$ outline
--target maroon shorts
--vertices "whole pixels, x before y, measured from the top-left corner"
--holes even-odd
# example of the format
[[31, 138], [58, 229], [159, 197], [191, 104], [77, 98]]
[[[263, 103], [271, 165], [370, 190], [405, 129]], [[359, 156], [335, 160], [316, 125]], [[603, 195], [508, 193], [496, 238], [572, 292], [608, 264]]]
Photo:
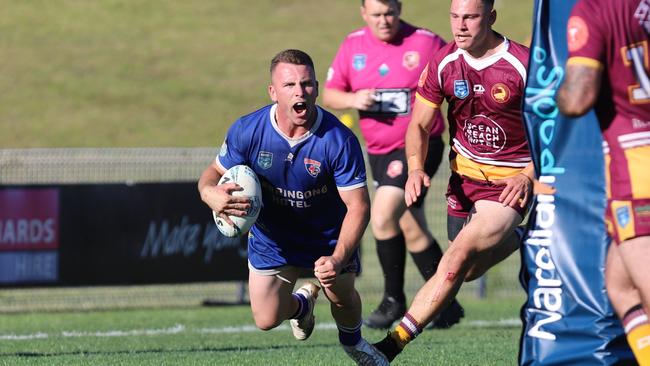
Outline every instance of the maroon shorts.
[[[498, 186], [488, 181], [479, 181], [460, 175], [453, 171], [449, 180], [448, 189], [446, 194], [448, 215], [457, 217], [466, 218], [470, 212], [475, 203], [480, 200], [485, 200], [499, 202], [498, 198], [501, 194], [505, 186]], [[528, 208], [517, 206], [513, 207], [523, 218]]]
[[610, 138], [608, 146], [609, 150], [605, 156], [608, 205], [605, 217], [609, 234], [616, 243], [642, 236], [650, 236], [650, 145], [636, 144], [634, 139], [649, 137], [649, 132], [616, 136], [617, 140]]
[[623, 241], [643, 236], [650, 236], [650, 199], [616, 200], [609, 199], [606, 214], [606, 220], [608, 232], [615, 242], [620, 244]]

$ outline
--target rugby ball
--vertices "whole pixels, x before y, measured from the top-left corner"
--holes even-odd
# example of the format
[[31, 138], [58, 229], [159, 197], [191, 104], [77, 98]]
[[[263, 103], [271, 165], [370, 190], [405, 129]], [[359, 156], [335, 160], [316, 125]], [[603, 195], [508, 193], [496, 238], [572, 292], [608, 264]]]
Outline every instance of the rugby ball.
[[232, 192], [233, 196], [247, 196], [250, 200], [250, 206], [245, 215], [241, 217], [237, 216], [229, 215], [230, 220], [235, 224], [230, 225], [213, 211], [213, 218], [219, 230], [224, 236], [231, 237], [239, 236], [248, 231], [255, 222], [260, 212], [262, 200], [260, 183], [258, 178], [254, 171], [249, 167], [245, 165], [236, 165], [226, 171], [218, 183], [219, 185], [229, 183], [236, 183], [244, 190]]

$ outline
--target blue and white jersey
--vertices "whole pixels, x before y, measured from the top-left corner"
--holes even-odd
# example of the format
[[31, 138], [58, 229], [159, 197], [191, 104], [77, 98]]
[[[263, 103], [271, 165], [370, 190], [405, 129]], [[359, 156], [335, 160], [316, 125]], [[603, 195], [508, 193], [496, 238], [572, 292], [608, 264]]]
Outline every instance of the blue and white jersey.
[[250, 166], [259, 177], [262, 188], [262, 208], [259, 216], [249, 235], [249, 261], [256, 269], [270, 269], [285, 265], [304, 267], [313, 267], [314, 261], [323, 255], [331, 255], [336, 244], [343, 219], [347, 210], [337, 191], [358, 189], [366, 186], [366, 172], [362, 151], [356, 136], [330, 113], [317, 106], [317, 120], [308, 133], [298, 138], [290, 138], [280, 131], [275, 118], [276, 104], [272, 104], [238, 119], [230, 128], [216, 160], [217, 164], [225, 169], [241, 164]]

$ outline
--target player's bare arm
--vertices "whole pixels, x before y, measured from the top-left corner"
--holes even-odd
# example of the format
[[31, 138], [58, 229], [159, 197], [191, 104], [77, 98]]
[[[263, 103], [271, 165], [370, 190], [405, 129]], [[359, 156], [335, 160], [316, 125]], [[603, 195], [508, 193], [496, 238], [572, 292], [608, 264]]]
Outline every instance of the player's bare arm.
[[242, 190], [242, 188], [234, 183], [230, 183], [218, 185], [219, 180], [225, 172], [219, 165], [214, 162], [203, 171], [198, 183], [198, 189], [202, 200], [214, 211], [227, 222], [232, 225], [232, 222], [227, 215], [244, 216], [249, 206], [248, 198], [239, 196], [233, 196], [232, 192]]
[[560, 111], [565, 115], [571, 117], [577, 117], [583, 115], [595, 105], [600, 88], [602, 76], [602, 68], [590, 65], [576, 64], [569, 64], [566, 68], [566, 73], [565, 78], [558, 92], [557, 102]]
[[411, 206], [418, 198], [422, 192], [422, 186], [430, 187], [430, 177], [424, 172], [424, 164], [428, 151], [428, 143], [429, 133], [433, 125], [433, 120], [437, 108], [428, 105], [416, 98], [414, 105], [412, 116], [406, 134], [406, 152], [409, 176], [405, 188], [405, 200], [407, 206]]
[[348, 262], [349, 258], [353, 255], [359, 244], [368, 224], [370, 216], [370, 202], [367, 188], [364, 187], [351, 190], [340, 190], [339, 193], [342, 200], [346, 206], [347, 212], [344, 218], [336, 246], [332, 255], [319, 258], [314, 265], [315, 276], [325, 288], [330, 287], [335, 281], [337, 276], [340, 272], [342, 265]]
[[334, 109], [345, 109], [368, 110], [375, 102], [375, 89], [361, 89], [354, 92], [347, 92], [331, 88], [325, 88], [323, 98], [323, 103], [326, 107]]
[[534, 183], [534, 164], [531, 162], [519, 173], [511, 177], [494, 181], [493, 183], [497, 185], [504, 185], [506, 186], [499, 197], [499, 201], [505, 206], [516, 207], [516, 206], [525, 207], [532, 195]]

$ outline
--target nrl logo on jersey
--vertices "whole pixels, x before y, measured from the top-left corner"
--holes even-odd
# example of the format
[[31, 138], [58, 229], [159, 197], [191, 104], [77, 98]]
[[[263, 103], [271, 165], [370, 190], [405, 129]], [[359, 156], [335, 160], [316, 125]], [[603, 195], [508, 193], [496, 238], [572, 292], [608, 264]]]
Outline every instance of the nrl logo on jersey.
[[466, 80], [455, 80], [454, 83], [454, 94], [457, 98], [462, 99], [466, 98], [469, 94], [469, 90], [468, 81]]
[[306, 158], [304, 160], [305, 167], [308, 173], [313, 177], [317, 177], [320, 172], [320, 167], [321, 163], [315, 160], [314, 160]]
[[264, 151], [260, 151], [258, 155], [257, 164], [263, 169], [268, 169], [272, 166], [273, 154], [274, 153]]
[[630, 222], [630, 214], [629, 209], [627, 206], [623, 206], [616, 209], [616, 214], [619, 226], [624, 229]]
[[360, 71], [366, 67], [366, 63], [367, 57], [365, 54], [356, 54], [354, 55], [353, 56], [353, 67], [356, 71]]

